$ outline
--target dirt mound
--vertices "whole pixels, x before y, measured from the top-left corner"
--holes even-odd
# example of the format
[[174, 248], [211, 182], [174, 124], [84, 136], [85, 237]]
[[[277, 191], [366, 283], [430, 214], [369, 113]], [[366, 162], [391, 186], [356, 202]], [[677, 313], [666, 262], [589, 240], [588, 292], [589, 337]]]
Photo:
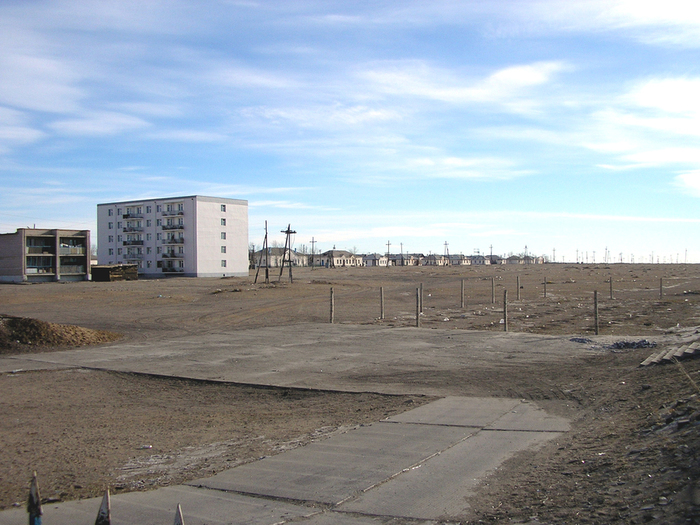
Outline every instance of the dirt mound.
[[38, 348], [53, 347], [73, 347], [97, 344], [113, 341], [119, 338], [120, 334], [99, 330], [94, 330], [77, 326], [51, 323], [34, 319], [0, 315], [0, 354], [10, 354], [36, 351]]

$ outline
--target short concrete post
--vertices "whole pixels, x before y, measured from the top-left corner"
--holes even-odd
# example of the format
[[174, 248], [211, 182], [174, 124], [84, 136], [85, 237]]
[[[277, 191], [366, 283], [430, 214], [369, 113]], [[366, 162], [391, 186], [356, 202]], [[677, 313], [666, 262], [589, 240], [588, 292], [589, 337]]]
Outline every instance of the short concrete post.
[[380, 286], [380, 319], [385, 319], [384, 296], [384, 288]]
[[594, 290], [594, 308], [595, 330], [595, 335], [599, 335], [599, 318], [598, 297], [598, 292]]
[[521, 299], [521, 294], [520, 275], [516, 276], [516, 285], [517, 289], [516, 296], [518, 301], [522, 300]]
[[491, 278], [492, 304], [495, 304], [496, 302], [495, 291], [495, 278], [493, 277]]
[[461, 278], [461, 288], [460, 295], [461, 297], [460, 302], [460, 308], [463, 309], [465, 308], [465, 280]]
[[503, 304], [503, 311], [504, 327], [504, 331], [508, 333], [508, 311], [507, 307], [508, 295], [508, 291], [504, 289]]
[[330, 291], [330, 323], [333, 324], [334, 322], [335, 309], [334, 306], [334, 290], [331, 286]]
[[612, 300], [614, 299], [613, 288], [613, 278], [611, 275], [609, 280], [610, 286], [610, 292], [609, 297], [610, 295], [610, 300]]
[[416, 327], [420, 329], [421, 323], [421, 289], [417, 287], [416, 292]]

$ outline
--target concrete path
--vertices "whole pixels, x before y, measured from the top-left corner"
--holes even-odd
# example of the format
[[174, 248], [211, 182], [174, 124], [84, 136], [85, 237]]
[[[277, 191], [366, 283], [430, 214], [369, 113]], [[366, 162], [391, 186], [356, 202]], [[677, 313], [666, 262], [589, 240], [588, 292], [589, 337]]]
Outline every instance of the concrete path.
[[362, 325], [300, 324], [300, 325], [214, 333], [198, 336], [158, 340], [139, 343], [117, 343], [98, 347], [0, 358], [0, 372], [78, 366], [100, 369], [253, 384], [351, 391], [369, 391], [383, 393], [445, 395], [444, 385], [405, 385], [401, 379], [407, 374], [420, 373], [427, 369], [459, 369], [467, 364], [474, 369], [494, 368], [517, 370], [525, 364], [552, 363], [601, 352], [592, 345], [571, 342], [569, 337], [558, 337], [521, 333], [486, 332], [439, 329], [390, 328]]
[[[468, 498], [478, 483], [506, 459], [518, 451], [538, 446], [568, 430], [568, 421], [547, 414], [532, 403], [509, 399], [449, 397], [376, 423], [360, 427], [309, 445], [231, 469], [210, 478], [193, 481], [184, 486], [170, 487], [148, 492], [119, 495], [112, 498], [112, 521], [114, 525], [172, 523], [177, 503], [181, 504], [187, 525], [220, 524], [282, 524], [292, 522], [313, 525], [377, 525], [393, 518], [409, 519], [413, 523], [435, 523], [438, 519], [458, 516], [469, 510]], [[49, 525], [75, 525], [93, 523], [101, 499], [45, 505], [43, 522]], [[24, 508], [0, 512], [0, 525], [21, 525], [28, 519]]]

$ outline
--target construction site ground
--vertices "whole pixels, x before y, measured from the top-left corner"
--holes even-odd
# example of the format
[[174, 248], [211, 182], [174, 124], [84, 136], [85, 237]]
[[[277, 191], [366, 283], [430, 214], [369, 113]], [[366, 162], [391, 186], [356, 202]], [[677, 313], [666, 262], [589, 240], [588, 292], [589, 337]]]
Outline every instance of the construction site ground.
[[[92, 342], [85, 333], [59, 340], [6, 339], [0, 385], [0, 508], [23, 504], [32, 470], [38, 471], [46, 503], [99, 495], [106, 485], [117, 493], [183, 483], [331, 436], [355, 426], [374, 422], [446, 396], [524, 399], [571, 421], [569, 431], [537, 448], [516, 454], [483, 479], [460, 511], [444, 519], [453, 522], [643, 523], [655, 519], [665, 523], [697, 523], [700, 500], [698, 434], [700, 429], [699, 362], [691, 356], [676, 363], [639, 367], [654, 350], [700, 339], [700, 268], [694, 265], [557, 264], [495, 267], [294, 269], [294, 282], [274, 269], [266, 285], [262, 271], [258, 278], [172, 279], [108, 283], [83, 282], [0, 286], [0, 314], [95, 330], [97, 346], [80, 346]], [[205, 366], [198, 353], [223, 352], [236, 343], [251, 350], [239, 365]], [[105, 365], [111, 347], [129, 350], [140, 367]], [[184, 377], [167, 377], [165, 352], [182, 361], [184, 353], [191, 356]], [[416, 328], [416, 289], [423, 284], [422, 328]], [[360, 356], [342, 350], [349, 336], [365, 350]], [[593, 292], [598, 291], [600, 336], [595, 335]], [[508, 290], [508, 333], [503, 333], [503, 290]], [[331, 287], [335, 301], [335, 326], [329, 324]], [[250, 334], [262, 334], [275, 344], [259, 345]], [[54, 352], [56, 359], [32, 359], [32, 354]], [[76, 367], [82, 347], [91, 362]], [[324, 350], [315, 346], [315, 332], [323, 334]], [[104, 343], [105, 332], [119, 335], [117, 341]], [[384, 319], [380, 314], [380, 287], [384, 296]], [[45, 332], [61, 332], [61, 326], [47, 325]], [[464, 308], [460, 305], [462, 280], [465, 288]], [[158, 347], [160, 355], [148, 357], [149, 349]], [[397, 342], [406, 339], [405, 356]], [[251, 370], [261, 370], [251, 382]]]

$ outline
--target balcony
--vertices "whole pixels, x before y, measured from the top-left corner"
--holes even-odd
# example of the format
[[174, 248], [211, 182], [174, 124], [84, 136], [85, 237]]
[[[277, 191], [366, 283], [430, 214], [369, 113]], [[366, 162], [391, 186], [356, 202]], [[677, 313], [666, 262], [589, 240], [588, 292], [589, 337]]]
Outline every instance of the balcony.
[[141, 232], [143, 231], [143, 227], [141, 226], [130, 226], [128, 225], [122, 229], [125, 232]]
[[52, 267], [28, 267], [24, 270], [26, 274], [54, 274], [54, 271]]
[[86, 267], [82, 265], [67, 265], [60, 267], [59, 273], [64, 274], [86, 274]]
[[35, 255], [53, 255], [54, 250], [53, 246], [45, 246], [41, 247], [35, 246], [26, 247], [26, 254]]
[[143, 213], [126, 213], [122, 215], [123, 220], [124, 219], [141, 218], [143, 218]]
[[75, 246], [65, 247], [61, 246], [59, 250], [59, 255], [86, 255], [86, 247], [80, 246]]
[[144, 242], [143, 240], [128, 240], [121, 243], [125, 246], [142, 246]]
[[162, 216], [182, 216], [184, 215], [184, 211], [162, 211]]
[[182, 253], [169, 252], [165, 252], [162, 254], [162, 258], [167, 259], [184, 259], [184, 254]]
[[124, 259], [127, 260], [142, 260], [144, 256], [142, 255], [144, 254], [132, 254], [128, 253], [124, 255]]
[[177, 237], [174, 237], [170, 238], [166, 238], [163, 242], [163, 244], [170, 245], [170, 244], [179, 245], [184, 244], [184, 238]]
[[164, 230], [184, 230], [184, 225], [180, 224], [174, 225], [176, 224], [166, 224], [168, 225], [163, 225], [162, 228]]
[[167, 267], [163, 267], [162, 270], [163, 273], [182, 273], [184, 272], [184, 268]]

